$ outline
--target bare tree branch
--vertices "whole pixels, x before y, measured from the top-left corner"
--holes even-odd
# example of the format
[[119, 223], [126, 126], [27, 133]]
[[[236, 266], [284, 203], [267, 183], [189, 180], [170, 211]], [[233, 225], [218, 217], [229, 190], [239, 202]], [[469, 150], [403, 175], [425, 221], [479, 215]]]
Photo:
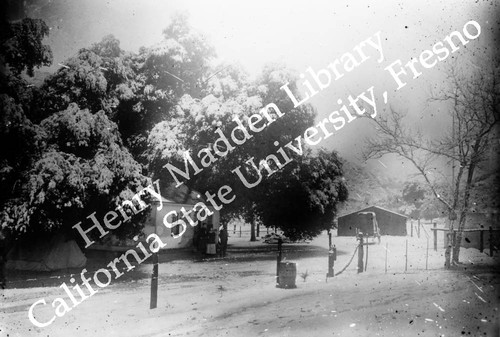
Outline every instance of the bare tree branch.
[[[449, 110], [453, 122], [449, 132], [438, 139], [432, 139], [424, 137], [421, 132], [413, 131], [404, 125], [404, 114], [396, 110], [391, 106], [387, 114], [380, 115], [376, 118], [371, 118], [377, 130], [377, 137], [368, 140], [363, 154], [364, 159], [377, 159], [387, 154], [396, 154], [412, 163], [437, 199], [447, 208], [451, 215], [459, 212], [458, 231], [457, 238], [453, 251], [453, 260], [458, 263], [458, 254], [460, 247], [460, 242], [465, 224], [472, 191], [474, 187], [474, 176], [476, 169], [485, 158], [490, 149], [492, 136], [500, 120], [500, 106], [499, 67], [497, 63], [490, 69], [481, 69], [478, 73], [464, 72], [458, 67], [451, 67], [447, 74], [449, 86], [438, 93], [432, 93], [430, 100], [444, 104], [449, 102], [450, 106]], [[442, 187], [442, 179], [435, 178], [431, 179], [429, 175], [429, 168], [436, 160], [447, 159], [452, 166], [459, 165], [455, 173], [451, 178], [451, 193], [448, 198], [439, 191]]]

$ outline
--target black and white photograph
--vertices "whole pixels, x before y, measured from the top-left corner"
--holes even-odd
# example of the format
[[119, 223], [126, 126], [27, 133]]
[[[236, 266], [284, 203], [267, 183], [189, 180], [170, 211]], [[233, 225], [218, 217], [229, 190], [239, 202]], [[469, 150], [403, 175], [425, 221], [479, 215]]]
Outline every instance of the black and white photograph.
[[1, 0], [0, 18], [0, 337], [50, 336], [213, 337], [433, 336], [500, 336], [500, 2], [493, 0], [276, 1], [182, 0]]

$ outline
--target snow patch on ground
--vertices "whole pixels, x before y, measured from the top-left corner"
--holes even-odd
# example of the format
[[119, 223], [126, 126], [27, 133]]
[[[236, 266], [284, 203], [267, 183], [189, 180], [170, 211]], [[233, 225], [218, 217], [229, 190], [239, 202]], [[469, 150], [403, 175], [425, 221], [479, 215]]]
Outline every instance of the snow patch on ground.
[[[444, 270], [444, 249], [441, 241], [437, 251], [433, 251], [433, 243], [425, 238], [383, 236], [381, 244], [369, 244], [367, 271], [357, 274], [357, 259], [338, 277], [326, 278], [328, 262], [328, 238], [324, 234], [310, 243], [284, 244], [283, 259], [298, 262], [297, 270], [296, 289], [276, 289], [276, 246], [257, 242], [248, 242], [248, 238], [231, 237], [228, 258], [222, 259], [210, 257], [203, 260], [190, 257], [168, 261], [168, 251], [161, 254], [159, 269], [158, 309], [149, 309], [151, 264], [144, 263], [122, 281], [113, 283], [105, 289], [84, 302], [46, 328], [37, 328], [29, 322], [27, 312], [30, 305], [43, 296], [48, 302], [65, 293], [58, 287], [68, 276], [64, 276], [50, 284], [31, 281], [29, 288], [23, 288], [21, 280], [10, 279], [10, 288], [0, 292], [0, 336], [29, 336], [33, 335], [72, 336], [240, 336], [420, 336], [498, 335], [498, 260], [474, 249], [463, 249], [460, 258], [464, 263], [458, 270]], [[357, 244], [354, 237], [333, 237], [338, 253], [335, 270], [340, 270], [350, 259]], [[39, 311], [39, 315], [50, 315], [53, 309], [49, 306]], [[308, 275], [305, 282], [299, 275], [307, 271]], [[44, 275], [33, 275], [28, 278], [42, 279]], [[387, 252], [387, 274], [385, 269]]]

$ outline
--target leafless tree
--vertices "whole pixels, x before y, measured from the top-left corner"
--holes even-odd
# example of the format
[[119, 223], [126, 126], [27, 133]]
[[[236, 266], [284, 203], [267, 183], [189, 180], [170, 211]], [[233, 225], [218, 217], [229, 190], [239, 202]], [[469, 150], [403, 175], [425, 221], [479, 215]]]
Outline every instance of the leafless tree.
[[[430, 100], [448, 102], [453, 125], [438, 138], [428, 137], [404, 124], [404, 114], [390, 107], [388, 114], [372, 119], [378, 132], [377, 137], [368, 140], [364, 155], [364, 159], [375, 159], [387, 154], [396, 154], [411, 162], [432, 192], [436, 199], [446, 207], [452, 220], [458, 219], [458, 223], [450, 222], [450, 231], [456, 230], [456, 237], [453, 243], [452, 260], [454, 264], [458, 263], [461, 242], [471, 199], [471, 193], [475, 186], [475, 176], [481, 163], [486, 159], [493, 145], [491, 140], [498, 139], [500, 100], [500, 70], [499, 63], [495, 62], [493, 66], [481, 68], [469, 75], [460, 74], [458, 68], [451, 68], [447, 71], [448, 87], [436, 93], [431, 94]], [[451, 184], [443, 184], [443, 177], [433, 173], [432, 168], [436, 166], [436, 161], [444, 161], [452, 165]]]

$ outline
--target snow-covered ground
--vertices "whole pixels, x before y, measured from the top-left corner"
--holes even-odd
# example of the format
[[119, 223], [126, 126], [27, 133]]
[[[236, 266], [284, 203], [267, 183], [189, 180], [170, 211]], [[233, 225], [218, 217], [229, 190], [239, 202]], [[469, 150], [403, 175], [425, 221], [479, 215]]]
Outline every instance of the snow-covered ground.
[[[456, 271], [443, 270], [444, 252], [442, 240], [438, 243], [438, 251], [434, 251], [431, 236], [427, 250], [426, 236], [421, 233], [421, 238], [383, 236], [381, 244], [369, 244], [367, 271], [357, 274], [357, 254], [349, 267], [337, 277], [326, 279], [328, 237], [324, 234], [310, 243], [284, 245], [283, 258], [297, 263], [297, 289], [276, 289], [276, 245], [248, 241], [248, 237], [231, 236], [228, 255], [225, 259], [213, 258], [199, 260], [188, 254], [169, 259], [170, 252], [163, 252], [161, 258], [157, 309], [149, 309], [151, 264], [145, 263], [85, 301], [45, 328], [36, 328], [28, 319], [28, 307], [42, 297], [49, 302], [65, 293], [58, 286], [71, 277], [65, 273], [60, 279], [53, 275], [33, 275], [29, 281], [14, 277], [9, 281], [9, 289], [1, 290], [0, 315], [0, 336], [262, 336], [499, 336], [499, 285], [497, 259], [473, 249], [462, 249], [461, 260], [464, 264]], [[341, 270], [351, 258], [357, 244], [354, 237], [338, 237], [334, 235], [333, 240], [338, 252], [335, 271]], [[53, 309], [49, 305], [36, 311], [40, 318], [53, 316]], [[406, 261], [406, 242], [408, 242], [408, 260]], [[308, 272], [305, 280], [300, 276]]]

